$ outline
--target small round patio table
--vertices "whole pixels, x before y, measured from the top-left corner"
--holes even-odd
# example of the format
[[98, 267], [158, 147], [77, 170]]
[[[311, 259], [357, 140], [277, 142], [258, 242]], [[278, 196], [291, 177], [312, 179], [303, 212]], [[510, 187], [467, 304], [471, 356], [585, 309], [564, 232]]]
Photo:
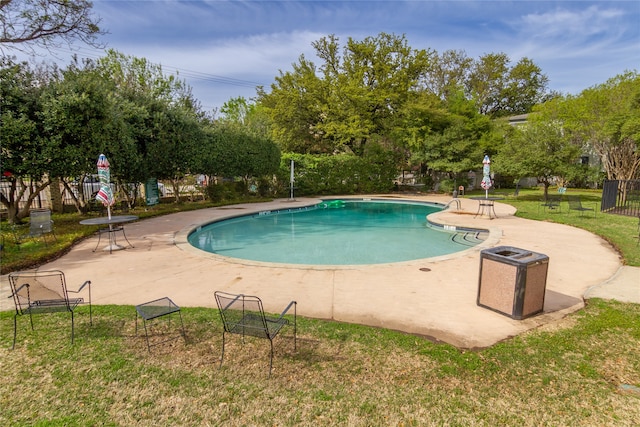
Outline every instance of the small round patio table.
[[111, 252], [115, 250], [125, 249], [125, 247], [117, 244], [115, 232], [122, 232], [124, 238], [129, 246], [133, 248], [134, 247], [128, 240], [125, 233], [123, 224], [129, 222], [135, 221], [139, 217], [132, 215], [116, 215], [118, 216], [91, 218], [80, 221], [80, 225], [108, 225], [108, 228], [99, 229], [98, 233], [99, 239], [95, 249], [93, 251], [95, 252], [100, 244], [101, 235], [104, 233], [108, 233], [109, 237], [109, 243], [103, 250]]
[[470, 197], [470, 199], [479, 201], [478, 210], [474, 218], [478, 216], [478, 215], [483, 216], [486, 214], [490, 219], [497, 218], [497, 216], [495, 212], [494, 203], [497, 200], [503, 200], [505, 197], [491, 196], [487, 197], [480, 196]]

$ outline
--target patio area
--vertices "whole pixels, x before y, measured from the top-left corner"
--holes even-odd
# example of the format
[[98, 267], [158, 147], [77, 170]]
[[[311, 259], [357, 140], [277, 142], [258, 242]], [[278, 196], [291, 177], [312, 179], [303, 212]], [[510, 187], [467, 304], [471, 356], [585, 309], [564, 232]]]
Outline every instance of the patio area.
[[[431, 215], [429, 219], [434, 223], [490, 230], [489, 238], [479, 246], [452, 255], [400, 263], [346, 267], [295, 266], [234, 260], [203, 252], [192, 247], [185, 241], [190, 229], [212, 220], [254, 212], [312, 205], [321, 200], [308, 198], [292, 201], [284, 199], [258, 204], [243, 204], [174, 214], [127, 224], [127, 237], [135, 247], [115, 252], [93, 251], [97, 236], [88, 239], [75, 246], [68, 254], [39, 268], [63, 270], [71, 287], [87, 279], [92, 280], [93, 303], [98, 304], [122, 304], [135, 305], [167, 296], [181, 307], [198, 306], [215, 307], [214, 294], [216, 290], [257, 295], [263, 299], [267, 311], [276, 311], [290, 300], [298, 301], [298, 315], [387, 328], [424, 336], [463, 348], [485, 347], [538, 326], [553, 322], [582, 307], [584, 294], [593, 287], [607, 282], [622, 267], [618, 255], [606, 241], [588, 232], [572, 227], [517, 218], [513, 206], [495, 202], [496, 219], [477, 216], [477, 201], [461, 198], [461, 210], [451, 209]], [[549, 263], [544, 313], [524, 320], [514, 320], [476, 304], [481, 249], [502, 245], [518, 247], [548, 255]], [[372, 198], [421, 200], [446, 204], [452, 198], [438, 195], [409, 196], [372, 196]], [[1, 309], [12, 309], [6, 277], [1, 277]], [[186, 317], [185, 328], [190, 328]]]

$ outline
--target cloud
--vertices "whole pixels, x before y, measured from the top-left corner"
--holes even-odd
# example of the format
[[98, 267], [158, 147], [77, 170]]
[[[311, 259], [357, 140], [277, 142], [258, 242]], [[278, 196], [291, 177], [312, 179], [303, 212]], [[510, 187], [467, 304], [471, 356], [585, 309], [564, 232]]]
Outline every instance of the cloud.
[[618, 19], [624, 15], [624, 11], [614, 8], [603, 9], [594, 5], [582, 10], [571, 10], [560, 8], [548, 12], [527, 14], [523, 16], [518, 26], [523, 34], [527, 34], [538, 39], [570, 38], [580, 40], [584, 40], [595, 35], [608, 34], [618, 23]]
[[[487, 53], [505, 52], [515, 63], [523, 57], [531, 58], [549, 76], [552, 89], [575, 93], [640, 64], [640, 30], [637, 24], [640, 13], [637, 1], [483, 1], [450, 0], [432, 1], [350, 0], [302, 1], [298, 0], [240, 1], [205, 0], [94, 0], [94, 11], [110, 34], [104, 40], [110, 48], [160, 64], [169, 73], [177, 71], [194, 87], [194, 94], [205, 106], [219, 106], [231, 97], [255, 95], [254, 84], [269, 86], [281, 71], [290, 71], [301, 54], [320, 65], [311, 43], [331, 34], [338, 35], [342, 47], [349, 37], [358, 40], [384, 32], [405, 36], [413, 49], [463, 50], [473, 59]], [[105, 52], [93, 51], [90, 57], [100, 57]]]

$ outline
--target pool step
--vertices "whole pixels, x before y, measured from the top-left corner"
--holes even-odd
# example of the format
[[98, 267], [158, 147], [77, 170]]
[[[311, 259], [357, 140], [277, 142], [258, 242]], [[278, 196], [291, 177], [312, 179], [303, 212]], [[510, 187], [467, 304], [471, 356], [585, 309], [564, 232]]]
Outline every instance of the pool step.
[[488, 232], [484, 231], [471, 231], [469, 232], [460, 232], [452, 234], [451, 239], [455, 243], [468, 246], [474, 246], [486, 240], [488, 236]]

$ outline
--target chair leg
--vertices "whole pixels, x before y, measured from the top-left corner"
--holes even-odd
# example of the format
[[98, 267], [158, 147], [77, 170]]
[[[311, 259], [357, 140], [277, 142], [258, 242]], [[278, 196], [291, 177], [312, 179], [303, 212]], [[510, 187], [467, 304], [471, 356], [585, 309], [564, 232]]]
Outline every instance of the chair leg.
[[15, 349], [16, 338], [17, 330], [17, 318], [18, 314], [16, 313], [14, 316], [14, 332], [13, 341], [12, 350]]
[[294, 351], [297, 351], [297, 302], [294, 306]]
[[74, 342], [74, 313], [72, 309], [71, 312], [71, 321], [72, 325], [71, 330], [71, 344], [75, 343]]
[[145, 333], [146, 342], [147, 344], [149, 353], [151, 352], [150, 347], [149, 337], [147, 328], [146, 323], [146, 319], [143, 318], [143, 322]]
[[273, 341], [274, 340], [270, 339], [270, 345], [271, 349], [270, 350], [270, 362], [269, 373], [269, 377], [271, 377], [272, 368], [273, 362], [274, 349], [273, 348]]
[[178, 313], [180, 317], [181, 324], [182, 336], [186, 344], [186, 333], [184, 327], [183, 319], [180, 310]]
[[222, 345], [222, 351], [219, 368], [223, 367], [222, 366], [224, 356], [225, 346], [225, 333], [223, 330]]

